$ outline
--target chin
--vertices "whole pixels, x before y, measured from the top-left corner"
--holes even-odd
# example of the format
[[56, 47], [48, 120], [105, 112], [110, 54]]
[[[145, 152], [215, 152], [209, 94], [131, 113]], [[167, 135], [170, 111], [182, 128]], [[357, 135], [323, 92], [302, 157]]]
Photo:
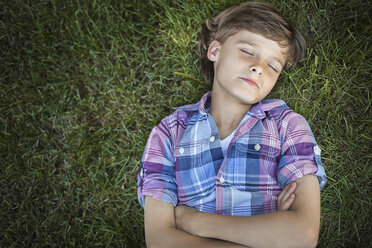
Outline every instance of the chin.
[[234, 90], [232, 93], [232, 94], [236, 100], [237, 99], [241, 104], [248, 105], [252, 105], [260, 101], [260, 94], [258, 94], [258, 92], [247, 91], [243, 89], [239, 89], [241, 90]]
[[242, 103], [246, 105], [253, 105], [259, 102], [259, 100], [253, 99], [242, 99]]
[[244, 104], [248, 104], [252, 105], [260, 101], [260, 98], [253, 96], [251, 96], [251, 93], [250, 95], [246, 96], [248, 95], [243, 96], [240, 98], [242, 102], [246, 103]]

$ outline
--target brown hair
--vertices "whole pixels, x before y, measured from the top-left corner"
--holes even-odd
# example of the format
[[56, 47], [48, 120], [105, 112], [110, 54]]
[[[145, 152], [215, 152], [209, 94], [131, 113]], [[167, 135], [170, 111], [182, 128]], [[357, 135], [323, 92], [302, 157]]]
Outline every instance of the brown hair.
[[198, 49], [200, 61], [200, 69], [202, 74], [208, 82], [212, 82], [214, 78], [214, 70], [213, 63], [208, 59], [207, 54], [209, 46], [214, 39], [223, 43], [231, 36], [243, 29], [260, 34], [269, 39], [276, 41], [283, 47], [288, 47], [287, 62], [285, 68], [295, 64], [304, 57], [306, 43], [303, 37], [296, 28], [295, 28], [282, 16], [277, 12], [271, 4], [264, 2], [246, 2], [232, 7], [222, 12], [216, 17], [206, 20], [199, 35]]

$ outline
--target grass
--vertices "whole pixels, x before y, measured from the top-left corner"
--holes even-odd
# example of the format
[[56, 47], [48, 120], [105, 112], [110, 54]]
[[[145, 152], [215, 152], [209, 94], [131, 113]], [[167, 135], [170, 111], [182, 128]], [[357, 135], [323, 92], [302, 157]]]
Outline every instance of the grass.
[[[143, 211], [136, 199], [136, 177], [145, 143], [152, 127], [158, 124], [161, 119], [172, 112], [172, 107], [195, 102], [211, 87], [204, 82], [198, 71], [196, 48], [197, 35], [203, 20], [238, 2], [234, 1], [174, 1], [164, 0], [142, 1], [54, 1], [26, 1], [16, 0], [0, 2], [0, 41], [1, 51], [0, 86], [0, 163], [0, 206], [1, 214], [0, 247], [144, 247]], [[372, 160], [371, 105], [371, 52], [370, 41], [371, 25], [370, 6], [367, 1], [314, 1], [272, 0], [273, 4], [300, 28], [308, 43], [308, 57], [297, 67], [283, 73], [271, 97], [284, 99], [290, 107], [306, 117], [323, 151], [322, 157], [329, 181], [322, 191], [322, 214], [319, 247], [366, 247], [370, 245], [371, 227], [371, 164]]]

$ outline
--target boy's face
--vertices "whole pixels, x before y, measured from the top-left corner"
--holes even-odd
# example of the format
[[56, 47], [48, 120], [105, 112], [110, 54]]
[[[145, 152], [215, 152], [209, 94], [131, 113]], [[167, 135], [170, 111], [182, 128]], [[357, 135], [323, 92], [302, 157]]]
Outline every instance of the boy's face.
[[261, 35], [244, 30], [230, 37], [222, 44], [217, 41], [212, 42], [208, 50], [208, 57], [214, 64], [215, 73], [213, 90], [218, 90], [227, 97], [232, 97], [240, 103], [251, 105], [258, 102], [268, 95], [274, 86], [285, 64], [287, 48], [280, 47], [278, 42], [268, 39]]

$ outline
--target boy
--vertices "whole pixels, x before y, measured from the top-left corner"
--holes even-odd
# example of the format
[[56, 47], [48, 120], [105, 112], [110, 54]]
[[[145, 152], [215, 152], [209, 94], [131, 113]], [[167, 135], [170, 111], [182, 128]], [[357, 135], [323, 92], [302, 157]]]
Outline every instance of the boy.
[[138, 189], [139, 201], [145, 209], [145, 234], [148, 247], [316, 247], [320, 220], [320, 191], [326, 180], [324, 170], [320, 160], [320, 150], [305, 119], [290, 109], [280, 100], [263, 100], [275, 84], [283, 68], [300, 60], [305, 50], [303, 37], [268, 3], [247, 2], [226, 10], [204, 24], [199, 40], [199, 55], [201, 62], [201, 71], [208, 81], [213, 81], [212, 91], [205, 94], [197, 104], [183, 106], [167, 117], [151, 132], [144, 153], [139, 174]]

